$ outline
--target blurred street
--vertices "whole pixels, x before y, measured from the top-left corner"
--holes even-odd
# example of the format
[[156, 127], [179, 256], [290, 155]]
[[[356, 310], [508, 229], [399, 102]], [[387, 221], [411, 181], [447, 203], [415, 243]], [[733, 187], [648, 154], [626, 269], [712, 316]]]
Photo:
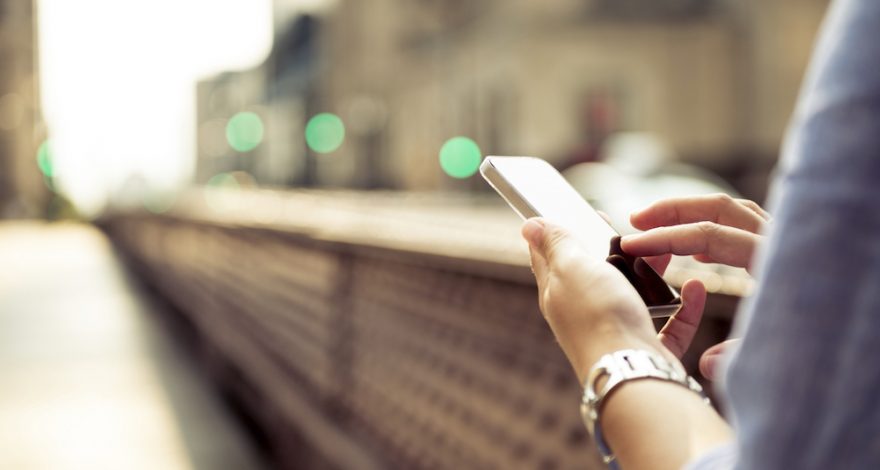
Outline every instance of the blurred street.
[[0, 468], [21, 470], [54, 469], [257, 469], [262, 468], [246, 437], [188, 352], [159, 323], [160, 311], [125, 274], [105, 237], [93, 227], [73, 223], [7, 222], [0, 225], [0, 338]]

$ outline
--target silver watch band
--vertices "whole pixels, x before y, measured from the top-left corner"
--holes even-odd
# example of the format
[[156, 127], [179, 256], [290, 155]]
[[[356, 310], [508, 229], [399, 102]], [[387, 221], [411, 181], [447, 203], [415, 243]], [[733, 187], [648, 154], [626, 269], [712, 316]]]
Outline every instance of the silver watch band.
[[645, 350], [627, 349], [607, 354], [601, 357], [591, 369], [585, 381], [581, 407], [582, 418], [590, 434], [596, 438], [605, 463], [611, 463], [614, 458], [597, 429], [600, 411], [606, 396], [615, 388], [626, 381], [652, 378], [677, 383], [699, 394], [708, 403], [701, 386], [691, 377], [687, 375], [683, 368], [678, 364], [673, 364], [657, 353]]

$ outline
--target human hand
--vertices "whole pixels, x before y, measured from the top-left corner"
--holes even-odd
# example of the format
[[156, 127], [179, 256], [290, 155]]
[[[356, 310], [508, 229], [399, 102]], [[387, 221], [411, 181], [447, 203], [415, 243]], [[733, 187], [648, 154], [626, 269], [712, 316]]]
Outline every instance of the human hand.
[[[657, 336], [663, 345], [676, 357], [680, 359], [688, 349], [699, 326], [703, 313], [707, 296], [706, 289], [700, 280], [692, 279], [685, 282], [680, 289], [680, 296], [682, 300], [682, 305], [676, 313], [669, 317]], [[658, 274], [663, 275], [671, 259], [671, 254], [643, 258]]]
[[[636, 290], [621, 272], [608, 263], [588, 256], [579, 240], [569, 234], [562, 228], [536, 218], [527, 220], [522, 229], [523, 237], [529, 242], [533, 269], [538, 285], [541, 310], [582, 384], [592, 365], [604, 354], [629, 348], [653, 351], [662, 355], [673, 365], [680, 362], [656, 335], [647, 309]], [[696, 456], [731, 439], [731, 430], [720, 416], [697, 395], [681, 386], [660, 380], [637, 380], [624, 383], [603, 400], [601, 426], [605, 441], [613, 451], [622, 468], [680, 468]], [[669, 259], [668, 255], [650, 262], [662, 270]], [[701, 299], [696, 314], [703, 312]], [[696, 306], [685, 302], [684, 310]], [[700, 290], [705, 300], [705, 292], [699, 284]], [[652, 400], [646, 401], [644, 396], [651, 396]]]
[[[690, 255], [702, 262], [717, 262], [750, 269], [753, 252], [762, 237], [758, 234], [770, 220], [769, 215], [754, 202], [730, 197], [725, 195], [714, 195], [662, 200], [632, 215], [631, 222], [635, 227], [647, 231], [641, 234], [624, 237], [622, 247], [630, 254], [637, 256], [654, 256], [646, 259], [663, 260], [661, 264], [665, 268], [671, 254]], [[660, 335], [671, 335], [682, 352], [687, 349], [696, 331], [702, 312], [696, 313], [683, 309], [676, 316], [686, 315], [679, 322], [666, 324]], [[726, 350], [736, 345], [739, 340], [733, 339], [716, 345], [706, 350], [700, 360], [700, 371], [709, 381], [717, 378], [719, 360]], [[682, 288], [683, 299], [690, 288], [688, 280]], [[705, 302], [705, 291], [701, 300]], [[668, 332], [670, 326], [675, 328]]]
[[702, 262], [713, 262], [751, 269], [752, 255], [761, 238], [759, 234], [770, 219], [769, 215], [754, 202], [742, 199], [734, 199], [725, 194], [666, 199], [653, 204], [647, 208], [631, 215], [631, 222], [634, 227], [646, 232], [625, 236], [622, 240], [622, 248], [628, 253], [635, 256], [653, 256], [670, 254], [689, 255]]
[[[696, 332], [701, 320], [706, 300], [706, 291], [701, 281], [697, 280], [688, 280], [683, 284], [680, 294], [682, 305], [678, 311], [670, 317], [658, 334], [658, 338], [661, 342], [676, 358], [680, 359], [688, 349]], [[648, 263], [659, 275], [663, 276], [671, 260], [672, 253], [668, 253], [660, 255], [641, 258]], [[612, 222], [608, 215], [600, 210], [596, 210], [610, 226]]]
[[[675, 364], [690, 342], [695, 328], [688, 327], [691, 322], [698, 323], [705, 299], [705, 291], [699, 281], [692, 281], [682, 289], [684, 304], [680, 312], [672, 317], [658, 338], [646, 307], [636, 291], [621, 273], [608, 263], [594, 260], [588, 256], [577, 240], [560, 227], [536, 218], [526, 222], [523, 227], [523, 235], [529, 243], [533, 269], [538, 284], [540, 308], [581, 382], [591, 366], [603, 355], [619, 349], [634, 348], [653, 350], [662, 354]], [[661, 273], [669, 261], [669, 255], [648, 260]]]

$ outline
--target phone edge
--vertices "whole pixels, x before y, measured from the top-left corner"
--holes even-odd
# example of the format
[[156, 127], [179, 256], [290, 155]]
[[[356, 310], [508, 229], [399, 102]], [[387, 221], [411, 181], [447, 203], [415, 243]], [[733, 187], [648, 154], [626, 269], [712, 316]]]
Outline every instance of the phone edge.
[[519, 216], [525, 220], [534, 217], [541, 217], [541, 214], [532, 206], [528, 202], [503, 176], [494, 165], [492, 161], [493, 156], [486, 156], [480, 166], [480, 172], [483, 177]]

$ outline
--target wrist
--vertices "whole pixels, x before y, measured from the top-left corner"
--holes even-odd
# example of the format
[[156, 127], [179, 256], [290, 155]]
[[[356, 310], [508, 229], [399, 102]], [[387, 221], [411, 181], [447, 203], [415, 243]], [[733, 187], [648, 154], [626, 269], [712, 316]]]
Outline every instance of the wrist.
[[632, 468], [679, 469], [696, 456], [731, 439], [730, 429], [721, 417], [697, 394], [677, 384], [663, 380], [650, 379], [628, 381], [607, 396], [601, 412], [600, 426], [607, 450], [617, 457], [620, 468]]
[[615, 323], [605, 323], [594, 327], [589, 336], [589, 340], [575, 342], [571, 351], [566, 351], [580, 383], [583, 383], [591, 368], [604, 356], [615, 351], [627, 349], [645, 350], [659, 354], [672, 364], [681, 364], [659, 341], [651, 328], [642, 329], [642, 328], [635, 329]]
[[[581, 410], [585, 425], [590, 433], [596, 440], [601, 454], [606, 463], [610, 462], [614, 459], [612, 450], [605, 439], [602, 425], [605, 421], [604, 416], [600, 424], [600, 417], [606, 414], [604, 409], [609, 406], [609, 402], [617, 402], [616, 398], [618, 393], [641, 389], [643, 391], [657, 389], [669, 391], [682, 403], [703, 397], [702, 389], [693, 379], [689, 377], [679, 363], [669, 362], [664, 356], [653, 351], [641, 349], [623, 349], [604, 355], [590, 370], [585, 381]], [[623, 403], [632, 402], [635, 397], [624, 392], [621, 398]], [[620, 421], [611, 414], [609, 421], [615, 422]], [[644, 393], [636, 400], [643, 403]], [[613, 431], [619, 428], [612, 425], [612, 435], [618, 434]], [[699, 400], [705, 404], [709, 402], [703, 398]], [[683, 397], [690, 394], [690, 399]]]

